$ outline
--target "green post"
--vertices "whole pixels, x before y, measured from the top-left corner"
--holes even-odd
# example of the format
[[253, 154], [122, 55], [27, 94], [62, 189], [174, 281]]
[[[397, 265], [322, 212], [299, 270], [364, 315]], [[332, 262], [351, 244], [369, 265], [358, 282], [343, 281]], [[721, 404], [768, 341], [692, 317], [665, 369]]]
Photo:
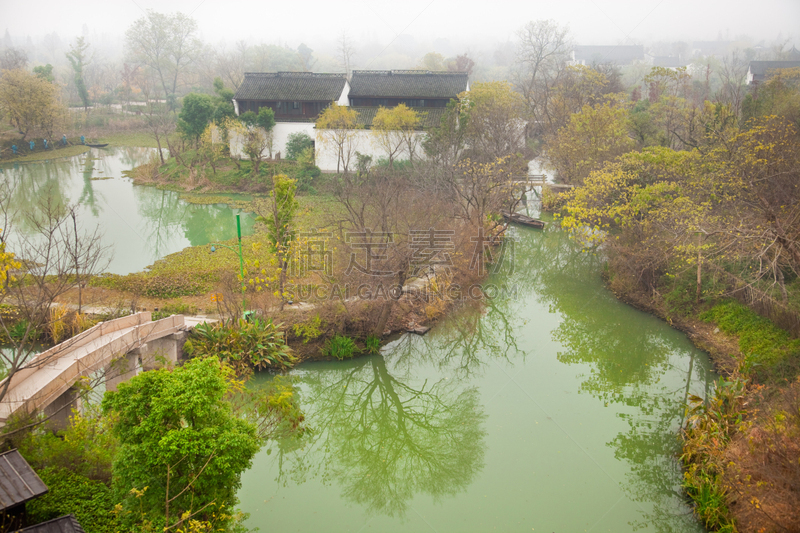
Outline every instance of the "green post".
[[227, 248], [238, 254], [240, 262], [240, 275], [242, 283], [243, 307], [243, 318], [247, 319], [247, 311], [246, 300], [244, 296], [246, 292], [246, 284], [244, 274], [242, 245], [241, 228], [240, 215], [236, 215], [237, 224], [238, 250], [234, 248], [221, 243], [211, 243], [211, 251], [214, 252], [216, 246]]
[[236, 215], [237, 227], [237, 231], [239, 250], [240, 268], [240, 272], [242, 284], [243, 304], [243, 319], [246, 318], [246, 301], [244, 296], [246, 289], [246, 285], [244, 275], [243, 264], [242, 243], [240, 217], [239, 213]]

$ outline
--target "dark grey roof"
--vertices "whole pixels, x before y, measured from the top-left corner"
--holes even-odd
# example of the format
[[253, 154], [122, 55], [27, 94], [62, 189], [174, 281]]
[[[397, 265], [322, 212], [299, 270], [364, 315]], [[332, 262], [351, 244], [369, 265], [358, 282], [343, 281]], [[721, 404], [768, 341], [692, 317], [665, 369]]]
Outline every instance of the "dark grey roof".
[[750, 72], [756, 80], [763, 81], [771, 70], [791, 68], [800, 68], [800, 61], [750, 61]]
[[337, 101], [341, 95], [346, 82], [346, 74], [330, 74], [299, 72], [277, 72], [275, 73], [246, 73], [242, 83], [236, 92], [235, 99], [240, 100], [285, 101]]
[[75, 516], [71, 514], [19, 530], [16, 533], [85, 533], [84, 530], [78, 522]]
[[622, 65], [630, 63], [636, 60], [640, 60], [644, 59], [644, 49], [643, 45], [621, 45], [615, 46], [589, 45], [587, 46], [575, 46], [574, 51], [576, 61], [584, 62], [587, 64], [597, 64], [612, 63]]
[[670, 68], [677, 68], [681, 67], [686, 66], [686, 62], [682, 60], [679, 56], [653, 56], [653, 66], [659, 67]]
[[25, 502], [33, 498], [46, 493], [48, 488], [16, 449], [0, 454], [0, 510], [5, 510]]
[[433, 98], [456, 98], [458, 94], [467, 90], [468, 84], [468, 73], [462, 72], [409, 70], [395, 70], [391, 71], [353, 71], [351, 81], [350, 98], [368, 97], [387, 98], [414, 98], [418, 99]]
[[[442, 116], [447, 109], [443, 107], [413, 107], [411, 108], [422, 116], [422, 129], [428, 129], [432, 127], [437, 127], [440, 125]], [[381, 107], [352, 107], [358, 114], [357, 123], [367, 128], [370, 128], [377, 112]]]

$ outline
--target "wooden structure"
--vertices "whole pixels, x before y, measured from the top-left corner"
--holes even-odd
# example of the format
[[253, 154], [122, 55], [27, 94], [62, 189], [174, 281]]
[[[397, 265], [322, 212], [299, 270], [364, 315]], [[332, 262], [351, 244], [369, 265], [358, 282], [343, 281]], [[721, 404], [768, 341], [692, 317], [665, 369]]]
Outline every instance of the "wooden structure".
[[547, 225], [543, 221], [524, 215], [520, 213], [502, 212], [502, 215], [507, 221], [539, 229], [543, 229]]
[[78, 522], [76, 518], [73, 514], [70, 514], [19, 530], [17, 533], [84, 533], [84, 530]]
[[48, 488], [16, 449], [0, 454], [0, 511], [7, 513], [30, 500], [48, 492]]

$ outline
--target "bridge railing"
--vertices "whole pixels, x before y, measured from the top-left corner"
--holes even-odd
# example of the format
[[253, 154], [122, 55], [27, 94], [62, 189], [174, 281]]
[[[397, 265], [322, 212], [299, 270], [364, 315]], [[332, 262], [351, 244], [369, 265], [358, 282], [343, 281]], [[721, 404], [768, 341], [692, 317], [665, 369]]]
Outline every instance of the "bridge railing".
[[[146, 318], [150, 319], [150, 313], [140, 313], [95, 326], [95, 331], [87, 330], [86, 335], [68, 347], [52, 353], [40, 364], [34, 368], [26, 369], [26, 377], [36, 379], [35, 373], [40, 371], [41, 379], [48, 380], [43, 385], [36, 387], [30, 395], [21, 397], [10, 387], [2, 403], [2, 423], [11, 414], [20, 411], [33, 412], [49, 405], [57, 398], [66, 392], [80, 379], [106, 367], [117, 357], [141, 346], [151, 340], [163, 337], [179, 331], [184, 325], [184, 316], [174, 315], [155, 322], [141, 322]], [[88, 346], [94, 341], [129, 328], [129, 330], [96, 347]], [[24, 385], [24, 379], [12, 381], [12, 385]], [[86, 351], [71, 357], [77, 351]], [[48, 353], [43, 351], [37, 358]]]
[[[24, 368], [16, 372], [11, 378], [9, 390], [19, 383], [23, 382], [40, 368], [52, 362], [65, 354], [89, 343], [104, 335], [132, 327], [137, 325], [151, 322], [151, 312], [141, 312], [105, 322], [101, 322], [81, 333], [38, 354], [23, 366]], [[0, 384], [5, 383], [5, 379], [0, 382]]]

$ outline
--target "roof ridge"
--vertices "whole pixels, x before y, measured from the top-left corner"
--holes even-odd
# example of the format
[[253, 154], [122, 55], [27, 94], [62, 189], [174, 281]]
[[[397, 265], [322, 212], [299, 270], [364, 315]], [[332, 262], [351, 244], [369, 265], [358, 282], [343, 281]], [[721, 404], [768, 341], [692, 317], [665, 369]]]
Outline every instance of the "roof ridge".
[[273, 77], [303, 77], [310, 78], [314, 77], [325, 78], [343, 78], [347, 75], [343, 73], [318, 73], [312, 72], [278, 71], [276, 72], [245, 72], [244, 76]]
[[425, 75], [448, 76], [461, 76], [469, 74], [465, 71], [436, 71], [416, 69], [395, 69], [393, 70], [354, 70], [353, 75], [359, 74], [366, 75], [383, 75], [387, 76], [392, 75]]

